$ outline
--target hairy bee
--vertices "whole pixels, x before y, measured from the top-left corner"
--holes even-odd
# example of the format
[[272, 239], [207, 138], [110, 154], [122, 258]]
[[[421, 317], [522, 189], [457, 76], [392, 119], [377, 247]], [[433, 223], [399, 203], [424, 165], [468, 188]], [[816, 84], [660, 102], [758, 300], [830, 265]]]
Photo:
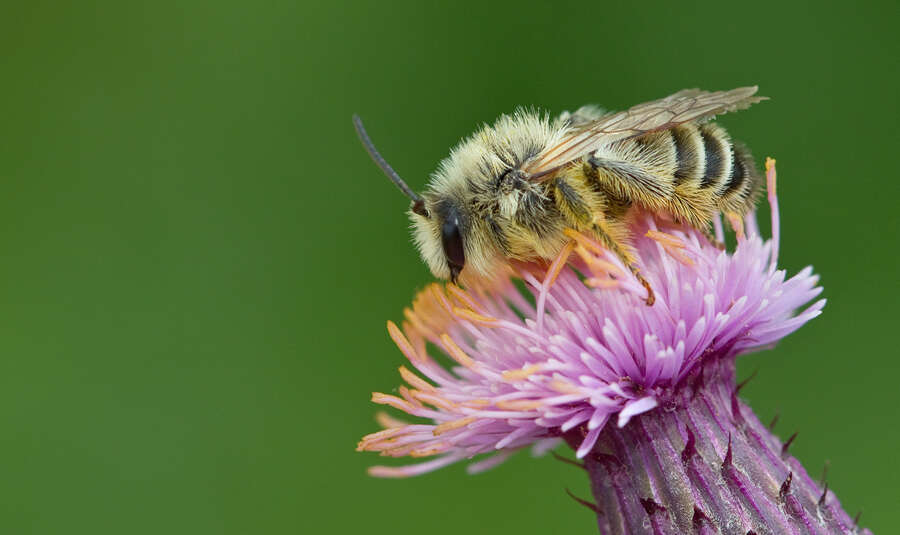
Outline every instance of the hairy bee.
[[464, 269], [478, 276], [490, 276], [502, 262], [553, 259], [567, 243], [566, 228], [593, 235], [624, 262], [648, 290], [647, 304], [653, 304], [653, 291], [640, 273], [628, 245], [626, 217], [632, 208], [662, 213], [709, 233], [710, 221], [718, 211], [731, 216], [742, 216], [752, 209], [761, 179], [748, 150], [732, 141], [724, 129], [709, 120], [715, 115], [748, 107], [761, 100], [755, 86], [717, 92], [686, 89], [662, 99], [634, 106], [626, 111], [610, 113], [588, 106], [551, 120], [534, 112], [522, 111], [502, 117], [461, 142], [441, 164], [423, 195], [415, 194], [377, 152], [357, 116], [353, 120], [361, 140], [373, 159], [410, 199], [415, 242], [423, 258], [435, 276], [456, 281]]

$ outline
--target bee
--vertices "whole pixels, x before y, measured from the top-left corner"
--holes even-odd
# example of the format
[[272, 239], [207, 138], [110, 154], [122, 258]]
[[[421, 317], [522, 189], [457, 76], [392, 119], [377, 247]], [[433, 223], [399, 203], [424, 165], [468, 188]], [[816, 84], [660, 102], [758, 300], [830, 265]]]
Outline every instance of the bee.
[[520, 110], [497, 119], [457, 145], [432, 176], [428, 188], [420, 195], [412, 190], [377, 151], [357, 115], [352, 118], [358, 134], [369, 155], [411, 201], [410, 211], [414, 240], [423, 259], [435, 276], [456, 282], [461, 275], [488, 277], [511, 260], [536, 261], [554, 259], [568, 242], [567, 228], [592, 236], [614, 253], [646, 288], [648, 306], [654, 302], [653, 290], [641, 273], [629, 244], [627, 218], [634, 209], [659, 213], [710, 234], [709, 225], [718, 211], [734, 220], [752, 210], [762, 179], [747, 148], [732, 141], [725, 129], [710, 121], [717, 114], [743, 109], [762, 100], [755, 86], [715, 92], [689, 89], [618, 112], [607, 113], [590, 105], [552, 119], [533, 111]]

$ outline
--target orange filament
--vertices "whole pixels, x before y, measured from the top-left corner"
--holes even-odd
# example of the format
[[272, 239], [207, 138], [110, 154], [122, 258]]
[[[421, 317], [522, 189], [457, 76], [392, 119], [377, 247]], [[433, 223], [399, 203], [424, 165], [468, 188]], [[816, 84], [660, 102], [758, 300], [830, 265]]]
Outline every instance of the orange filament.
[[558, 380], [554, 380], [549, 383], [550, 387], [556, 390], [561, 393], [568, 394], [573, 394], [581, 392], [579, 388], [572, 384], [566, 381]]
[[591, 271], [595, 273], [605, 273], [620, 278], [624, 278], [625, 274], [618, 266], [599, 257], [583, 246], [580, 245], [574, 250], [588, 266]]
[[515, 410], [528, 411], [543, 407], [543, 402], [539, 400], [508, 400], [506, 401], [499, 401], [495, 403], [495, 407], [505, 410]]
[[509, 381], [518, 381], [526, 378], [542, 370], [541, 365], [530, 365], [520, 369], [507, 370], [502, 373], [503, 378]]
[[420, 390], [428, 392], [432, 392], [437, 391], [435, 387], [408, 369], [404, 366], [399, 366], [399, 372], [402, 378], [410, 385]]
[[417, 400], [429, 404], [435, 407], [449, 411], [457, 410], [457, 405], [438, 395], [423, 392], [414, 390], [410, 394]]
[[435, 426], [433, 430], [433, 435], [438, 436], [449, 431], [463, 427], [477, 420], [475, 416], [458, 419]]
[[415, 406], [407, 401], [398, 397], [377, 392], [373, 392], [372, 397], [372, 402], [378, 404], [388, 405], [403, 411], [411, 413], [417, 410]]
[[496, 318], [485, 316], [468, 309], [457, 308], [453, 308], [453, 313], [459, 318], [483, 325], [491, 326], [496, 325], [499, 320]]
[[647, 230], [646, 236], [651, 238], [663, 245], [675, 248], [682, 249], [686, 247], [686, 244], [680, 239], [670, 234], [654, 230]]
[[359, 450], [370, 449], [373, 444], [391, 439], [397, 436], [406, 433], [404, 427], [392, 427], [378, 432], [367, 435], [359, 442], [358, 447]]
[[690, 267], [694, 265], [694, 261], [681, 250], [687, 246], [681, 239], [666, 233], [653, 230], [648, 230], [646, 236], [660, 243], [665, 251], [676, 260], [684, 265]]
[[568, 241], [565, 245], [551, 265], [548, 269], [543, 285], [547, 289], [551, 288], [565, 265], [575, 246], [576, 242], [574, 241]]
[[404, 355], [412, 362], [424, 362], [425, 360], [415, 350], [401, 330], [397, 327], [395, 323], [389, 320], [387, 323], [389, 334], [392, 339]]
[[776, 181], [777, 175], [775, 167], [776, 162], [775, 158], [767, 157], [765, 163], [767, 183], [767, 191], [768, 197], [771, 201], [776, 195]]
[[611, 289], [620, 287], [620, 281], [613, 279], [608, 279], [600, 278], [592, 277], [594, 278], [589, 278], [584, 281], [585, 285], [592, 288], [607, 289]]
[[566, 236], [576, 241], [580, 245], [593, 252], [596, 254], [600, 255], [605, 252], [605, 248], [600, 244], [574, 229], [566, 228], [563, 231]]
[[479, 310], [481, 308], [472, 298], [467, 292], [454, 284], [448, 284], [446, 290], [463, 305], [473, 310]]
[[422, 320], [414, 310], [408, 308], [404, 308], [404, 315], [407, 320], [412, 326], [412, 328], [427, 337], [435, 337], [437, 336], [428, 326], [424, 324]]
[[448, 313], [452, 313], [453, 307], [439, 283], [432, 283], [428, 289], [439, 307]]
[[476, 369], [479, 364], [466, 354], [452, 339], [448, 334], [443, 334], [440, 338], [444, 345], [444, 348], [450, 357], [463, 366], [470, 369]]

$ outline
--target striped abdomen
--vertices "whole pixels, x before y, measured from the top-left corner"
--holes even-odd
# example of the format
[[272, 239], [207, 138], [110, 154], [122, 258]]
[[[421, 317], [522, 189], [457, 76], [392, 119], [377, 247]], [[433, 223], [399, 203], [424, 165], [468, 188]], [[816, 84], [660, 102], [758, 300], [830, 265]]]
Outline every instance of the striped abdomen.
[[741, 145], [734, 144], [724, 129], [714, 123], [708, 123], [701, 125], [688, 125], [680, 126], [666, 132], [674, 149], [675, 165], [673, 176], [676, 196], [687, 196], [697, 193], [705, 193], [713, 197], [717, 209], [725, 213], [731, 212], [743, 214], [750, 210], [755, 202], [754, 195], [759, 185], [760, 178], [749, 151]]
[[743, 146], [734, 144], [724, 129], [712, 122], [701, 125], [685, 124], [671, 129], [615, 143], [594, 153], [585, 160], [585, 171], [591, 181], [605, 193], [615, 198], [624, 199], [653, 210], [666, 210], [679, 219], [697, 226], [705, 226], [715, 211], [742, 215], [752, 209], [760, 182], [760, 178], [750, 154]]

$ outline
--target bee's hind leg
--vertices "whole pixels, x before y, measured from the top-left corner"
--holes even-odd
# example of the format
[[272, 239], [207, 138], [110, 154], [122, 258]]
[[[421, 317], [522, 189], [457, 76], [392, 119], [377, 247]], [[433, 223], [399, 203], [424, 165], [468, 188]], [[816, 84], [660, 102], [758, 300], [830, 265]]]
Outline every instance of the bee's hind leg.
[[724, 242], [719, 241], [716, 236], [712, 229], [708, 226], [704, 226], [701, 230], [704, 236], [710, 244], [720, 250], [725, 250], [726, 246]]
[[647, 306], [652, 306], [655, 302], [655, 294], [649, 282], [642, 276], [638, 267], [629, 253], [623, 249], [620, 245], [607, 231], [604, 227], [603, 223], [595, 222], [590, 225], [591, 231], [600, 239], [605, 247], [616, 255], [629, 269], [634, 276], [644, 287], [647, 291], [647, 297], [645, 300]]
[[638, 268], [630, 254], [624, 250], [606, 229], [605, 224], [601, 221], [594, 220], [591, 205], [587, 200], [595, 194], [580, 181], [568, 179], [563, 176], [553, 181], [551, 185], [556, 205], [569, 224], [576, 229], [588, 228], [601, 240], [604, 247], [616, 254], [648, 292], [646, 302], [648, 306], [652, 306], [655, 301], [654, 293], [649, 283], [640, 273]]

